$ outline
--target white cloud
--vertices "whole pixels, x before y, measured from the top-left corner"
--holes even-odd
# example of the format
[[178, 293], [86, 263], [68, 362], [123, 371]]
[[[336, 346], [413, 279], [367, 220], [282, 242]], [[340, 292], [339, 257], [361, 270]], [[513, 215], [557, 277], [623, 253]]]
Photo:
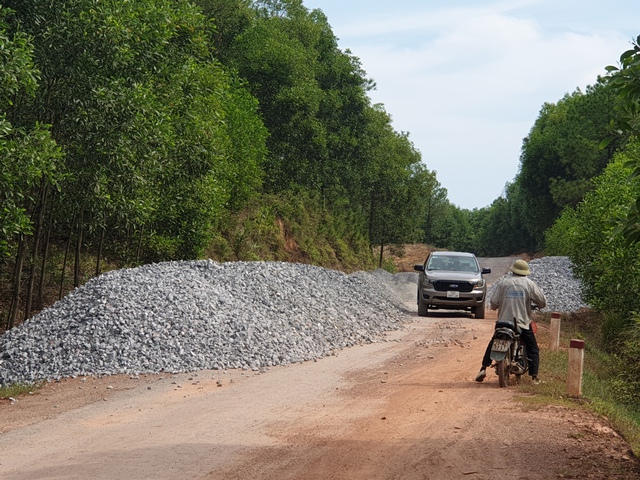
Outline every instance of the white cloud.
[[[625, 38], [562, 31], [552, 34], [545, 33], [540, 25], [530, 18], [514, 17], [501, 8], [444, 10], [436, 14], [391, 19], [387, 22], [355, 26], [348, 30], [351, 49], [361, 60], [366, 71], [377, 83], [379, 89], [371, 94], [373, 101], [384, 103], [398, 130], [408, 131], [428, 167], [438, 172], [438, 179], [449, 192], [450, 201], [465, 208], [482, 207], [491, 203], [502, 191], [505, 183], [512, 180], [517, 170], [522, 141], [533, 124], [543, 103], [557, 101], [566, 94], [594, 83], [606, 65], [614, 62], [624, 48]], [[469, 195], [478, 173], [479, 166], [492, 173], [485, 179], [489, 185], [484, 193]], [[468, 168], [470, 173], [460, 172]]]
[[[421, 152], [428, 167], [438, 172], [438, 179], [449, 192], [449, 200], [465, 208], [488, 206], [501, 192], [505, 183], [513, 180], [518, 168], [521, 145], [545, 102], [556, 102], [566, 94], [595, 83], [605, 66], [614, 63], [628, 46], [631, 36], [609, 27], [603, 19], [611, 13], [609, 7], [600, 6], [601, 16], [588, 23], [583, 10], [574, 2], [570, 6], [556, 0], [523, 0], [439, 8], [416, 2], [374, 2], [360, 16], [342, 12], [343, 1], [337, 18], [326, 12], [342, 48], [349, 48], [362, 62], [363, 68], [379, 87], [371, 95], [373, 102], [381, 102], [392, 116], [396, 129], [410, 132], [410, 138]], [[484, 191], [477, 193], [475, 188], [479, 181], [486, 184]], [[347, 3], [355, 10], [359, 1]], [[587, 1], [583, 8], [595, 8]]]

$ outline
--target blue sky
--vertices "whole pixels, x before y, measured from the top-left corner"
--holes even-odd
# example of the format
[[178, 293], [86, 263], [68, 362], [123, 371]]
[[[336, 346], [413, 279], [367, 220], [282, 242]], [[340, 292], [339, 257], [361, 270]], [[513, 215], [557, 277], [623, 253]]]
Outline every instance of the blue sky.
[[555, 103], [566, 94], [594, 83], [607, 65], [616, 64], [620, 54], [630, 47], [630, 41], [640, 35], [640, 5], [637, 0], [581, 0], [446, 1], [442, 0], [302, 0], [308, 9], [319, 8], [325, 13], [342, 50], [348, 49], [361, 60], [364, 69], [378, 87], [369, 94], [374, 103], [383, 103], [397, 131], [407, 132], [428, 168], [435, 171], [451, 202], [463, 208], [481, 208], [489, 205], [502, 194], [505, 184], [512, 181], [517, 173], [522, 142], [532, 127], [544, 103]]

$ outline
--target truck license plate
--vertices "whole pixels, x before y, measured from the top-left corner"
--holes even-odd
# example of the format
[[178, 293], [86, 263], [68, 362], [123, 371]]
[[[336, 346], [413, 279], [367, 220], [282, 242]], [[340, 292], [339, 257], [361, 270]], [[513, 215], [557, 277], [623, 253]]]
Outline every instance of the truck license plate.
[[459, 298], [459, 291], [448, 291], [447, 293], [447, 297], [450, 298]]
[[508, 351], [510, 343], [509, 341], [500, 339], [494, 339], [493, 341], [492, 350], [495, 351], [500, 352], [504, 352]]

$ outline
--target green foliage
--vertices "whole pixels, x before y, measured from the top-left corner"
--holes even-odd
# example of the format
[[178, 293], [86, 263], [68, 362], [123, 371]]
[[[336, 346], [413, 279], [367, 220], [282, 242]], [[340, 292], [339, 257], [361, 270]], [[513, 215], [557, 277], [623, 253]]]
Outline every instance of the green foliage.
[[521, 201], [527, 213], [522, 222], [538, 247], [542, 247], [544, 231], [551, 226], [565, 206], [576, 206], [590, 188], [590, 179], [600, 173], [610, 160], [621, 142], [617, 141], [609, 145], [607, 149], [600, 149], [600, 141], [607, 136], [610, 122], [615, 118], [615, 92], [601, 82], [587, 88], [585, 93], [578, 91], [566, 96], [556, 104], [545, 104], [528, 136], [523, 142], [520, 171], [517, 176], [515, 184], [521, 191]]
[[[617, 94], [621, 102], [617, 105], [621, 116], [616, 122], [612, 122], [613, 134], [601, 144], [605, 146], [614, 139], [631, 135], [638, 137], [640, 130], [640, 36], [633, 43], [633, 48], [624, 52], [620, 57], [620, 67], [611, 66], [607, 67], [609, 74], [607, 78], [608, 84]], [[625, 215], [617, 218], [617, 227], [616, 234], [625, 239], [625, 245], [629, 246], [640, 243], [640, 195], [629, 207]], [[636, 157], [629, 160], [628, 166], [632, 169], [630, 179], [640, 176], [640, 159]]]
[[265, 166], [269, 186], [274, 192], [296, 184], [317, 187], [322, 180], [318, 169], [328, 154], [323, 126], [317, 118], [323, 93], [316, 79], [317, 61], [313, 46], [302, 42], [307, 38], [296, 35], [298, 23], [303, 23], [305, 27], [313, 28], [313, 24], [305, 18], [262, 17], [256, 23], [239, 35], [232, 47], [233, 66], [246, 81], [253, 94], [259, 99], [264, 122], [270, 132], [268, 147], [270, 152], [269, 161]]
[[21, 93], [32, 95], [36, 90], [39, 77], [39, 72], [33, 62], [33, 46], [27, 35], [19, 29], [12, 34], [7, 31], [8, 26], [5, 20], [12, 12], [0, 5], [0, 103], [3, 109], [12, 104], [15, 96]]
[[615, 354], [621, 351], [622, 344], [624, 335], [630, 324], [630, 321], [627, 312], [616, 312], [604, 311], [601, 313], [602, 319], [599, 334], [596, 338], [600, 349], [606, 352]]
[[625, 153], [620, 153], [616, 158], [594, 182], [593, 189], [575, 210], [567, 209], [547, 235], [552, 251], [568, 254], [576, 266], [575, 271], [584, 282], [587, 300], [596, 308], [616, 312], [627, 312], [633, 310], [640, 310], [640, 301], [636, 293], [640, 288], [640, 247], [626, 248], [622, 239], [614, 235], [614, 225], [611, 219], [621, 215], [640, 192], [640, 182], [629, 183], [628, 179], [629, 170], [625, 165], [628, 159], [638, 154], [639, 148], [637, 143], [628, 147]]
[[419, 183], [416, 187], [417, 198], [415, 200], [424, 213], [424, 219], [420, 229], [423, 233], [421, 242], [438, 246], [443, 247], [454, 242], [451, 238], [455, 229], [460, 226], [452, 218], [456, 216], [457, 208], [450, 204], [447, 198], [447, 190], [437, 181], [435, 173], [425, 170], [422, 174], [422, 178], [418, 178]]
[[640, 289], [640, 245], [628, 243], [626, 239], [616, 233], [616, 218], [621, 218], [640, 195], [640, 179], [629, 180], [630, 171], [629, 163], [640, 155], [640, 144], [636, 141], [627, 145], [625, 151], [618, 154], [601, 175], [594, 179], [593, 188], [577, 208], [567, 208], [547, 234], [548, 253], [568, 255], [576, 265], [574, 270], [583, 282], [585, 298], [597, 311], [603, 312], [598, 334], [595, 338], [600, 349], [611, 354], [618, 364], [618, 368], [610, 368], [617, 373], [608, 380], [607, 389], [619, 403], [633, 406], [640, 391], [640, 383], [637, 379], [640, 372], [640, 329], [636, 312], [640, 310], [640, 300], [637, 294]]
[[[504, 255], [523, 252], [533, 252], [545, 249], [549, 252], [565, 252], [571, 242], [561, 231], [570, 213], [562, 213], [580, 204], [584, 197], [593, 187], [592, 179], [601, 173], [611, 161], [616, 151], [626, 146], [628, 136], [616, 136], [603, 144], [602, 140], [610, 135], [611, 124], [618, 121], [620, 114], [616, 107], [620, 103], [613, 88], [599, 79], [595, 85], [587, 87], [585, 92], [578, 90], [555, 103], [545, 103], [522, 146], [519, 171], [512, 183], [508, 184], [503, 195], [489, 207], [473, 213], [475, 229], [478, 233], [476, 240], [476, 250], [484, 255]], [[552, 233], [546, 233], [560, 216], [564, 217]]]
[[0, 166], [0, 258], [10, 255], [11, 241], [17, 236], [31, 234], [35, 223], [33, 211], [41, 184], [55, 185], [63, 177], [60, 162], [62, 154], [51, 138], [48, 128], [39, 123], [15, 127], [7, 118], [17, 117], [19, 100], [26, 95], [33, 95], [36, 90], [39, 73], [33, 62], [33, 47], [26, 34], [18, 30], [10, 34], [8, 22], [12, 17], [10, 11], [0, 7], [0, 155], [2, 159]]
[[526, 222], [527, 211], [523, 201], [523, 193], [517, 181], [506, 185], [504, 195], [495, 200], [490, 207], [471, 212], [471, 220], [472, 230], [477, 233], [473, 239], [474, 251], [483, 256], [501, 256], [535, 250], [535, 241], [530, 235], [527, 229]]
[[[425, 243], [450, 250], [476, 252], [477, 250], [477, 244], [476, 240], [478, 232], [474, 227], [473, 221], [474, 213], [468, 210], [464, 210], [448, 202], [446, 198], [446, 190], [436, 188], [434, 193], [437, 199], [440, 194], [440, 200], [431, 204], [432, 208], [428, 209], [429, 214], [427, 231], [431, 235], [426, 237]], [[425, 188], [424, 191], [428, 192], [429, 190]], [[428, 194], [424, 196], [428, 199]]]
[[637, 400], [640, 395], [640, 314], [637, 312], [631, 312], [631, 319], [626, 324], [624, 330], [621, 330], [622, 334], [618, 339], [622, 344], [619, 350], [620, 364], [625, 366], [621, 370], [616, 392], [622, 403], [630, 405], [637, 405]]
[[211, 38], [210, 45], [214, 52], [217, 59], [226, 64], [230, 60], [228, 56], [231, 47], [238, 36], [252, 24], [256, 15], [255, 11], [251, 6], [251, 0], [196, 0], [194, 3], [200, 7], [204, 15], [215, 26], [210, 31]]
[[61, 177], [59, 162], [62, 156], [60, 151], [51, 139], [48, 129], [38, 124], [30, 131], [12, 128], [8, 122], [0, 120], [0, 124], [3, 128], [0, 134], [0, 152], [3, 158], [0, 169], [0, 257], [9, 254], [7, 248], [9, 240], [18, 235], [32, 234], [34, 222], [31, 209], [35, 203], [39, 187], [42, 181], [55, 185]]
[[637, 158], [640, 153], [640, 144], [630, 143], [624, 153], [619, 153], [601, 175], [594, 179], [594, 188], [575, 209], [566, 209], [547, 235], [547, 243], [552, 253], [569, 255], [575, 265], [574, 271], [583, 280], [585, 299], [598, 311], [603, 312], [597, 339], [600, 348], [620, 359], [620, 368], [614, 369], [617, 375], [609, 381], [608, 389], [613, 391], [618, 402], [633, 405], [632, 401], [640, 392], [640, 383], [637, 379], [640, 372], [640, 329], [638, 325], [638, 316], [635, 312], [640, 311], [640, 300], [637, 294], [640, 289], [640, 245], [628, 245], [623, 237], [614, 234], [616, 225], [613, 219], [622, 215], [640, 194], [640, 179], [629, 182], [629, 159]]
[[[319, 10], [308, 11], [299, 0], [253, 1], [254, 15], [246, 14], [243, 2], [228, 1], [217, 3], [201, 0], [204, 11], [217, 26], [221, 46], [216, 49], [226, 66], [234, 70], [257, 99], [264, 123], [269, 133], [267, 142], [268, 152], [264, 164], [264, 191], [276, 194], [302, 189], [312, 195], [323, 196], [323, 210], [340, 211], [346, 207], [354, 213], [360, 226], [365, 220], [369, 227], [369, 241], [375, 244], [416, 241], [423, 237], [426, 226], [438, 213], [430, 213], [426, 199], [439, 189], [434, 173], [420, 166], [420, 156], [405, 133], [395, 132], [391, 126], [391, 119], [381, 106], [371, 106], [366, 93], [372, 86], [356, 57], [340, 50], [326, 18]], [[442, 190], [439, 201], [446, 204], [446, 191]]]
[[392, 243], [410, 243], [419, 239], [423, 231], [420, 216], [425, 213], [424, 195], [431, 192], [423, 187], [434, 185], [435, 178], [432, 173], [419, 164], [420, 156], [406, 135], [399, 135], [392, 129], [387, 114], [381, 108], [371, 112], [376, 118], [376, 122], [370, 124], [369, 139], [371, 161], [362, 187], [369, 194], [365, 205], [368, 215], [369, 237], [373, 245], [386, 245]]
[[268, 132], [259, 116], [259, 105], [257, 101], [244, 87], [238, 80], [234, 80], [229, 95], [229, 100], [226, 110], [225, 123], [229, 139], [227, 169], [219, 172], [225, 182], [230, 193], [228, 201], [229, 208], [234, 211], [240, 208], [262, 188], [263, 174], [263, 164], [267, 155], [266, 140], [268, 136]]
[[636, 135], [639, 133], [640, 97], [640, 36], [632, 42], [632, 48], [622, 53], [620, 57], [619, 66], [609, 66], [605, 69], [610, 73], [606, 78], [607, 82], [618, 95], [623, 102], [617, 106], [622, 115], [615, 127], [625, 132]]
[[584, 92], [578, 91], [566, 96], [556, 104], [545, 103], [527, 138], [523, 142], [519, 171], [514, 181], [506, 186], [504, 194], [483, 212], [477, 212], [474, 217], [481, 217], [483, 221], [477, 223], [476, 249], [484, 255], [505, 255], [529, 251], [542, 251], [546, 241], [554, 242], [551, 247], [547, 246], [547, 251], [561, 251], [562, 247], [553, 235], [545, 233], [565, 209], [578, 205], [592, 186], [591, 179], [600, 173], [611, 160], [616, 149], [625, 143], [619, 138], [605, 149], [600, 148], [600, 142], [608, 134], [610, 122], [616, 117], [615, 106], [615, 93], [601, 81]]
[[20, 24], [30, 32], [34, 40], [34, 55], [47, 82], [29, 107], [33, 115], [51, 119], [55, 138], [66, 154], [66, 167], [72, 173], [61, 186], [60, 206], [63, 210], [53, 214], [67, 217], [54, 225], [85, 232], [86, 242], [107, 231], [110, 244], [128, 243], [132, 238], [145, 240], [141, 246], [131, 242], [130, 249], [141, 247], [147, 259], [192, 258], [202, 254], [211, 237], [212, 229], [226, 208], [239, 208], [260, 185], [262, 172], [260, 166], [266, 153], [266, 132], [257, 112], [257, 104], [244, 87], [212, 59], [209, 42], [213, 34], [210, 25], [198, 9], [186, 1], [146, 0], [136, 2], [94, 1], [45, 3], [32, 1], [19, 2], [14, 6]]
[[[371, 264], [371, 244], [409, 243], [434, 238], [444, 245], [471, 245], [468, 215], [450, 204], [435, 174], [424, 165], [407, 132], [396, 132], [383, 105], [372, 105], [367, 94], [374, 85], [350, 51], [341, 51], [324, 13], [307, 9], [300, 0], [197, 0], [170, 0], [42, 2], [38, 0], [6, 0], [3, 5], [15, 11], [2, 10], [1, 53], [5, 76], [1, 77], [0, 146], [4, 155], [0, 170], [0, 255], [16, 254], [12, 263], [1, 264], [0, 278], [10, 277], [4, 265], [16, 267], [14, 306], [20, 303], [21, 272], [28, 272], [31, 290], [39, 254], [46, 253], [45, 238], [57, 243], [53, 250], [68, 252], [57, 270], [62, 290], [71, 281], [63, 275], [74, 260], [74, 284], [100, 270], [102, 257], [109, 257], [110, 264], [133, 265], [141, 262], [196, 258], [213, 251], [221, 258], [290, 259], [349, 269]], [[86, 258], [98, 258], [93, 273], [85, 269]]]
[[576, 210], [571, 207], [566, 207], [550, 229], [545, 232], [545, 254], [553, 256], [570, 256], [573, 251], [574, 243], [580, 234], [576, 217]]

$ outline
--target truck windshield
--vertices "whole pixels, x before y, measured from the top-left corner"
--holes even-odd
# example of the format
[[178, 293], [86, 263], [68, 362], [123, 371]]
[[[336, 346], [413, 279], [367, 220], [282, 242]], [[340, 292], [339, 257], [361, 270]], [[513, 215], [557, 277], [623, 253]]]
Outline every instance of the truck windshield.
[[428, 270], [437, 270], [448, 271], [465, 272], [478, 273], [479, 269], [477, 261], [471, 257], [465, 257], [453, 256], [440, 255], [436, 256], [432, 256], [429, 260], [427, 267]]

